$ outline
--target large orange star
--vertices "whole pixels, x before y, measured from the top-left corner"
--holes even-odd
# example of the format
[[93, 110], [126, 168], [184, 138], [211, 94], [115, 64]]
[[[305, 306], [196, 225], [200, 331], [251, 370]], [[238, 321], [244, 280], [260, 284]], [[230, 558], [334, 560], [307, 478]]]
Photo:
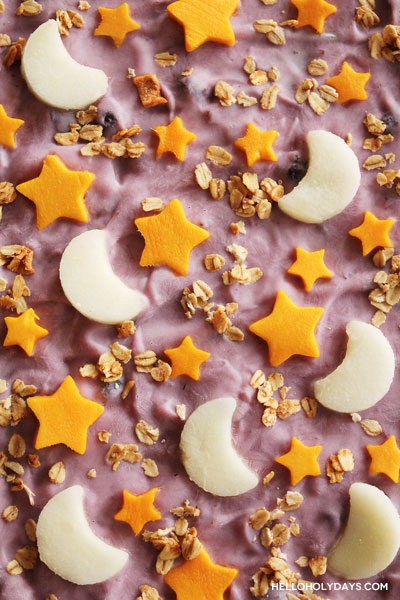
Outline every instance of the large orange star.
[[327, 84], [333, 87], [337, 90], [339, 96], [338, 100], [340, 104], [351, 100], [366, 100], [368, 96], [365, 90], [365, 87], [370, 77], [370, 73], [361, 73], [354, 71], [350, 65], [345, 61], [342, 66], [341, 72], [336, 76], [327, 79], [326, 84]]
[[210, 353], [199, 349], [194, 345], [190, 336], [186, 336], [178, 348], [164, 350], [164, 352], [172, 362], [172, 368], [171, 379], [181, 375], [186, 375], [195, 380], [199, 380], [199, 367], [210, 357]]
[[289, 268], [287, 273], [299, 276], [303, 281], [306, 292], [310, 290], [315, 282], [315, 281], [321, 278], [330, 279], [332, 278], [332, 273], [326, 266], [324, 262], [324, 249], [312, 252], [307, 251], [299, 247], [296, 247], [296, 260]]
[[123, 42], [127, 34], [139, 29], [141, 26], [130, 17], [129, 6], [127, 1], [114, 9], [101, 7], [97, 7], [101, 17], [101, 22], [95, 30], [94, 32], [94, 36], [106, 36], [111, 37], [114, 43], [115, 47], [119, 48]]
[[165, 582], [175, 591], [177, 600], [223, 600], [224, 592], [232, 583], [238, 574], [238, 569], [226, 567], [213, 563], [210, 557], [204, 548], [199, 555], [192, 560], [183, 561], [180, 565], [171, 569], [164, 577]]
[[381, 220], [375, 217], [370, 211], [366, 211], [363, 222], [360, 226], [349, 231], [350, 235], [360, 240], [362, 245], [363, 256], [367, 255], [370, 252], [377, 247], [393, 247], [389, 237], [389, 233], [395, 221], [392, 219]]
[[155, 498], [159, 490], [154, 488], [141, 495], [134, 495], [125, 490], [123, 492], [123, 505], [119, 512], [114, 515], [114, 519], [128, 523], [135, 534], [138, 535], [141, 531], [146, 523], [159, 520], [163, 517], [153, 506]]
[[173, 199], [160, 214], [135, 219], [135, 223], [145, 240], [145, 246], [140, 259], [140, 266], [152, 266], [165, 263], [176, 275], [187, 275], [190, 255], [191, 251], [209, 237], [209, 232], [187, 220], [182, 205], [178, 199]]
[[36, 342], [48, 335], [48, 330], [39, 326], [36, 322], [39, 318], [31, 307], [18, 317], [6, 317], [4, 318], [8, 331], [3, 346], [7, 347], [9, 346], [18, 345], [25, 351], [28, 356], [32, 355]]
[[399, 483], [400, 458], [400, 451], [397, 446], [395, 437], [392, 434], [382, 445], [367, 445], [366, 448], [372, 459], [369, 468], [370, 473], [375, 474], [382, 473], [386, 475], [396, 483]]
[[0, 104], [0, 145], [2, 145], [10, 148], [14, 148], [15, 144], [14, 134], [24, 123], [24, 121], [20, 119], [12, 118], [8, 116], [2, 104]]
[[83, 200], [84, 196], [94, 179], [94, 174], [88, 172], [70, 171], [56, 155], [48, 155], [44, 160], [42, 170], [39, 177], [20, 184], [15, 189], [31, 200], [36, 205], [37, 217], [37, 228], [42, 230], [58, 218], [63, 217], [74, 219], [81, 222], [87, 222], [89, 218], [87, 210]]
[[234, 142], [235, 146], [241, 150], [246, 154], [247, 164], [250, 167], [256, 162], [260, 160], [273, 161], [274, 163], [277, 159], [272, 147], [279, 134], [276, 130], [263, 131], [259, 130], [253, 123], [249, 122], [247, 126], [245, 137], [240, 138]]
[[322, 34], [324, 30], [325, 19], [337, 10], [335, 6], [323, 0], [292, 0], [292, 4], [298, 9], [298, 12], [296, 28], [297, 28], [309, 25], [315, 29], [320, 34]]
[[290, 471], [291, 479], [291, 485], [295, 485], [307, 476], [318, 476], [322, 474], [317, 460], [322, 448], [320, 445], [309, 447], [305, 445], [295, 437], [293, 437], [291, 443], [291, 448], [289, 452], [275, 459], [275, 461], [284, 466]]
[[28, 399], [27, 403], [39, 421], [39, 427], [35, 441], [35, 448], [39, 449], [61, 443], [80, 454], [84, 454], [86, 450], [87, 434], [88, 427], [105, 411], [103, 406], [82, 396], [71, 376], [67, 376], [55, 393], [49, 396], [35, 396]]
[[163, 154], [169, 152], [173, 153], [178, 160], [184, 161], [186, 149], [187, 145], [193, 142], [197, 137], [196, 135], [184, 128], [183, 123], [180, 117], [175, 117], [173, 121], [167, 126], [157, 126], [153, 128], [159, 138], [159, 143], [156, 152], [157, 158]]
[[186, 51], [191, 52], [206, 42], [210, 41], [231, 46], [235, 44], [235, 38], [230, 19], [234, 13], [239, 3], [239, 0], [179, 0], [168, 5], [167, 11], [170, 16], [184, 27]]
[[314, 331], [325, 309], [318, 307], [298, 307], [281, 289], [277, 295], [273, 311], [266, 317], [250, 325], [249, 330], [266, 341], [268, 345], [270, 362], [272, 366], [277, 366], [295, 354], [312, 357], [319, 357], [319, 350]]

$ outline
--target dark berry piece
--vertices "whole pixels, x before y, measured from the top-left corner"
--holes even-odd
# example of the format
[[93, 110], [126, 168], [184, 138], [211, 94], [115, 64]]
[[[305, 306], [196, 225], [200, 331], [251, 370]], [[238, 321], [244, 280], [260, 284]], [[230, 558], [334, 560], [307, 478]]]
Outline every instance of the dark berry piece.
[[288, 170], [288, 175], [290, 179], [298, 183], [305, 175], [307, 171], [307, 162], [303, 161], [298, 157], [296, 157], [292, 165]]
[[116, 117], [115, 116], [112, 112], [106, 112], [103, 118], [103, 126], [106, 127], [113, 127], [116, 125], [117, 121]]
[[382, 115], [381, 120], [385, 123], [386, 127], [385, 133], [392, 133], [395, 128], [396, 128], [398, 124], [393, 114], [389, 111], [387, 111]]

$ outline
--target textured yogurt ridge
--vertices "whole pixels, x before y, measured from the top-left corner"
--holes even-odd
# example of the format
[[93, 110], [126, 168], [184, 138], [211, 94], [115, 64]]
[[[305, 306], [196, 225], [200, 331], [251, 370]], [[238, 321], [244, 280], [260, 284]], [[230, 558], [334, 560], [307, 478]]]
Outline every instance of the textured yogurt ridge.
[[[384, 433], [373, 440], [350, 417], [319, 407], [315, 419], [307, 419], [302, 411], [268, 429], [261, 424], [262, 409], [249, 382], [254, 370], [281, 371], [294, 399], [313, 394], [313, 381], [324, 377], [338, 365], [346, 348], [345, 324], [354, 319], [369, 322], [374, 312], [367, 299], [376, 270], [370, 256], [362, 257], [360, 243], [347, 232], [361, 223], [366, 209], [382, 219], [398, 217], [398, 197], [394, 189], [378, 188], [375, 172], [362, 171], [361, 185], [355, 199], [340, 216], [316, 226], [293, 221], [274, 205], [270, 220], [246, 219], [246, 234], [234, 236], [228, 225], [239, 220], [229, 206], [228, 195], [216, 202], [196, 184], [192, 173], [210, 144], [222, 146], [234, 155], [231, 165], [220, 168], [209, 162], [214, 177], [224, 178], [247, 170], [243, 153], [233, 147], [250, 120], [262, 130], [275, 129], [280, 133], [274, 147], [277, 163], [258, 162], [251, 171], [283, 181], [286, 191], [294, 185], [287, 173], [297, 158], [307, 161], [305, 134], [312, 129], [324, 129], [342, 137], [352, 134], [352, 147], [361, 164], [370, 153], [362, 148], [363, 139], [370, 136], [362, 122], [367, 113], [393, 115], [390, 131], [396, 140], [382, 150], [395, 153], [397, 139], [399, 64], [370, 58], [367, 37], [398, 18], [400, 1], [376, 1], [381, 24], [367, 31], [353, 20], [356, 1], [334, 0], [338, 12], [328, 18], [321, 37], [308, 27], [297, 30], [285, 28], [286, 45], [274, 46], [252, 28], [256, 19], [295, 19], [297, 10], [286, 0], [269, 7], [258, 0], [243, 0], [231, 21], [237, 42], [231, 47], [210, 43], [186, 54], [181, 26], [166, 15], [167, 1], [129, 2], [132, 16], [141, 26], [117, 50], [109, 37], [92, 37], [98, 22], [97, 4], [83, 14], [86, 24], [62, 39], [71, 54], [77, 61], [104, 70], [110, 79], [107, 93], [98, 104], [100, 123], [109, 114], [115, 115], [116, 125], [105, 129], [107, 142], [118, 129], [139, 123], [147, 150], [139, 160], [81, 157], [79, 144], [68, 147], [57, 146], [52, 137], [75, 121], [74, 113], [48, 108], [29, 92], [17, 64], [0, 70], [0, 100], [9, 115], [26, 121], [16, 135], [15, 150], [0, 147], [0, 180], [18, 184], [38, 176], [46, 154], [57, 154], [70, 169], [91, 171], [96, 178], [85, 199], [91, 217], [87, 225], [62, 218], [38, 232], [34, 205], [20, 194], [12, 205], [4, 206], [0, 232], [0, 245], [21, 244], [33, 248], [35, 274], [25, 278], [32, 294], [28, 301], [50, 334], [38, 343], [30, 359], [18, 347], [0, 348], [0, 376], [10, 383], [16, 378], [37, 386], [41, 395], [52, 394], [68, 374], [74, 378], [82, 395], [105, 405], [104, 413], [89, 430], [86, 454], [81, 456], [60, 445], [38, 451], [41, 467], [33, 470], [23, 457], [24, 482], [37, 494], [32, 509], [24, 492], [11, 492], [4, 480], [0, 481], [0, 509], [15, 503], [21, 512], [12, 524], [0, 520], [0, 598], [5, 599], [43, 600], [50, 592], [62, 600], [130, 600], [138, 595], [141, 583], [155, 586], [164, 600], [176, 597], [155, 571], [157, 551], [112, 516], [121, 508], [123, 488], [138, 495], [155, 486], [161, 489], [155, 502], [164, 519], [147, 527], [153, 530], [174, 524], [169, 509], [188, 499], [202, 510], [195, 524], [199, 537], [215, 563], [238, 568], [239, 575], [224, 596], [227, 600], [250, 598], [250, 578], [271, 556], [259, 542], [259, 535], [247, 525], [249, 516], [260, 506], [273, 507], [289, 488], [303, 493], [304, 504], [294, 513], [302, 531], [282, 547], [291, 568], [312, 581], [311, 572], [293, 563], [300, 556], [326, 555], [347, 520], [349, 485], [357, 480], [379, 486], [400, 510], [400, 488], [384, 475], [369, 475], [365, 444], [377, 444], [398, 433], [399, 382], [397, 374], [387, 395], [361, 417], [379, 420]], [[135, 372], [133, 361], [126, 365], [122, 382], [108, 385], [79, 376], [80, 366], [95, 362], [116, 338], [116, 328], [88, 321], [69, 304], [62, 292], [57, 272], [62, 252], [72, 238], [89, 229], [107, 229], [114, 269], [126, 284], [148, 295], [151, 307], [136, 320], [137, 330], [132, 340], [134, 354], [152, 349], [162, 359], [164, 349], [177, 347], [186, 335], [212, 356], [201, 368], [199, 382], [182, 376], [159, 385], [148, 375]], [[128, 564], [118, 575], [104, 583], [83, 588], [58, 578], [39, 560], [33, 569], [15, 577], [6, 573], [5, 566], [28, 541], [22, 525], [28, 517], [37, 520], [40, 510], [57, 491], [75, 484], [84, 485], [87, 517], [94, 532], [108, 543], [130, 552]], [[233, 439], [238, 452], [260, 476], [259, 485], [245, 495], [226, 499], [212, 496], [191, 483], [179, 459], [179, 439], [183, 424], [174, 412], [176, 404], [186, 404], [188, 414], [207, 400], [230, 395], [238, 400], [233, 422]], [[144, 215], [140, 202], [147, 196], [158, 196], [166, 203], [179, 197], [189, 220], [209, 230], [210, 238], [191, 253], [188, 277], [178, 277], [165, 267], [143, 268], [138, 265], [144, 243], [133, 220]], [[276, 369], [270, 368], [267, 345], [248, 331], [248, 325], [270, 313], [280, 288], [298, 305], [326, 308], [316, 332], [321, 355], [316, 359], [293, 357]], [[309, 76], [306, 67], [312, 58], [322, 58], [328, 62], [328, 73], [317, 81], [336, 75], [346, 59], [357, 72], [371, 72], [366, 101], [332, 105], [322, 117], [293, 99], [299, 81]], [[355, 458], [355, 469], [340, 483], [330, 485], [325, 475], [306, 478], [292, 489], [287, 470], [272, 460], [288, 451], [293, 435], [309, 446], [321, 444], [320, 467], [341, 448], [350, 448]], [[199, 278], [211, 285], [216, 303], [238, 302], [240, 308], [231, 321], [245, 332], [244, 342], [234, 342], [216, 333], [201, 312], [187, 321], [179, 302], [183, 289]], [[221, 78], [239, 91], [259, 97], [264, 86], [252, 87], [242, 67], [246, 55], [254, 56], [259, 69], [279, 68], [281, 91], [274, 110], [262, 111], [259, 105], [222, 107], [214, 96], [214, 85]], [[160, 428], [160, 440], [151, 448], [139, 444], [142, 454], [156, 461], [160, 475], [150, 480], [138, 464], [122, 463], [115, 473], [104, 459], [108, 447], [97, 440], [99, 429], [112, 432], [111, 443], [137, 443], [134, 426], [140, 418]], [[235, 242], [248, 248], [247, 266], [261, 268], [265, 276], [251, 286], [223, 285], [220, 272], [206, 273], [202, 257], [213, 252], [225, 256], [227, 269], [234, 265], [224, 247]], [[198, 135], [181, 163], [168, 154], [155, 161], [156, 136], [151, 128], [169, 123], [179, 115], [187, 129]], [[309, 250], [325, 249], [325, 261], [334, 278], [319, 281], [306, 293], [299, 278], [287, 274], [296, 245]], [[14, 16], [17, 3], [8, 0], [0, 20], [0, 31], [15, 39], [26, 37], [60, 8], [76, 10], [76, 2], [44, 3], [41, 14], [33, 17]], [[343, 600], [398, 599], [400, 587], [400, 561], [400, 556], [384, 571], [368, 582], [388, 582], [390, 591], [320, 592], [319, 596]], [[129, 66], [138, 74], [157, 73], [167, 105], [143, 109], [135, 87], [126, 75]], [[37, 421], [31, 411], [17, 427], [0, 429], [0, 450], [5, 450], [12, 433], [22, 434], [32, 454]], [[396, 307], [382, 327], [399, 361], [400, 345]], [[66, 467], [66, 481], [58, 487], [48, 481], [48, 468], [61, 459]], [[176, 52], [177, 64], [166, 69], [154, 63], [155, 52]], [[122, 385], [133, 376], [136, 385], [126, 400], [121, 400]], [[399, 248], [400, 236], [397, 223], [390, 234], [394, 247]], [[261, 480], [273, 468], [276, 477], [265, 487]], [[327, 573], [317, 581], [344, 583]], [[12, 283], [13, 275], [3, 267], [0, 275]], [[94, 467], [98, 477], [89, 480], [86, 472]], [[282, 591], [269, 593], [270, 598], [285, 598]], [[0, 341], [4, 339], [6, 328], [1, 318]], [[190, 77], [179, 75], [193, 66]]]

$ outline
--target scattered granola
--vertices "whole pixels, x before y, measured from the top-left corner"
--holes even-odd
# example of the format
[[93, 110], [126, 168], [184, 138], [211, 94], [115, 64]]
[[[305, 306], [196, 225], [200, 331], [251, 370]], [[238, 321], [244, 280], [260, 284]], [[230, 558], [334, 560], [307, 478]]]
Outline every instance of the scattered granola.
[[159, 475], [159, 471], [157, 465], [155, 461], [151, 459], [146, 458], [142, 460], [141, 466], [146, 476], [151, 477], [156, 477]]
[[119, 466], [122, 460], [128, 462], [132, 464], [138, 462], [142, 459], [142, 455], [137, 452], [138, 448], [137, 444], [124, 444], [118, 443], [111, 446], [107, 452], [106, 456], [106, 460], [112, 464], [112, 469], [115, 471]]
[[280, 87], [274, 84], [263, 91], [260, 101], [260, 105], [261, 109], [266, 110], [270, 110], [274, 108], [280, 91]]
[[343, 474], [346, 472], [351, 472], [354, 468], [354, 458], [351, 451], [348, 449], [340, 449], [336, 455], [331, 455], [328, 460], [326, 464], [326, 473], [330, 484], [339, 483], [343, 480]]
[[222, 147], [214, 145], [210, 145], [207, 149], [205, 157], [213, 162], [217, 165], [223, 166], [231, 164], [232, 159], [232, 155]]
[[308, 73], [314, 77], [317, 77], [325, 74], [328, 70], [328, 65], [326, 61], [322, 59], [313, 59], [308, 63], [307, 67]]
[[216, 271], [223, 267], [225, 263], [224, 259], [221, 255], [217, 254], [210, 254], [205, 256], [203, 261], [205, 267], [207, 271], [212, 272]]
[[368, 435], [374, 437], [380, 435], [382, 432], [382, 428], [379, 422], [375, 420], [369, 419], [363, 419], [360, 424], [364, 432]]
[[4, 521], [8, 523], [13, 521], [17, 519], [19, 510], [16, 506], [10, 505], [5, 508], [2, 512], [1, 516]]
[[196, 165], [194, 173], [197, 184], [199, 185], [201, 189], [206, 190], [209, 188], [210, 182], [212, 179], [212, 174], [209, 168], [205, 162], [203, 162]]
[[27, 519], [24, 525], [24, 529], [27, 536], [30, 541], [35, 542], [36, 542], [36, 523], [32, 518], [28, 518], [30, 519]]
[[16, 10], [15, 14], [18, 16], [34, 16], [40, 14], [42, 10], [42, 6], [34, 0], [26, 0], [20, 4]]
[[236, 103], [236, 100], [233, 87], [227, 83], [221, 80], [220, 80], [215, 84], [214, 91], [214, 95], [218, 98], [221, 105], [225, 107]]
[[93, 468], [87, 472], [87, 477], [90, 479], [96, 478], [97, 474], [96, 470]]
[[24, 439], [21, 435], [17, 434], [13, 434], [9, 441], [8, 446], [8, 451], [12, 457], [16, 458], [20, 458], [25, 455], [26, 448], [26, 444]]
[[223, 283], [226, 285], [230, 285], [234, 283], [237, 283], [246, 285], [254, 283], [260, 279], [264, 275], [261, 269], [257, 267], [247, 268], [246, 264], [240, 263], [242, 264], [236, 264], [231, 270], [223, 272], [222, 277]]
[[135, 325], [134, 327], [134, 322], [130, 320], [126, 320], [128, 321], [124, 321], [117, 326], [118, 335], [116, 336], [119, 338], [124, 337], [128, 337], [134, 334], [136, 330]]
[[157, 77], [155, 74], [150, 73], [143, 75], [134, 77], [133, 82], [137, 88], [140, 100], [143, 106], [147, 108], [167, 103], [167, 100], [161, 95], [161, 87]]
[[124, 401], [127, 398], [130, 392], [133, 388], [135, 384], [134, 380], [132, 379], [127, 381], [121, 393], [121, 397]]
[[256, 97], [252, 96], [248, 96], [244, 91], [241, 91], [237, 96], [237, 103], [242, 106], [246, 107], [250, 107], [258, 102]]
[[178, 417], [181, 421], [185, 421], [186, 419], [186, 405], [182, 404], [178, 405], [175, 405], [175, 410]]
[[154, 56], [155, 62], [159, 65], [163, 67], [173, 66], [177, 63], [177, 56], [175, 53], [173, 54], [167, 51], [165, 52], [159, 53]]
[[142, 210], [146, 212], [157, 211], [157, 212], [161, 211], [164, 207], [164, 203], [163, 202], [160, 198], [156, 197], [146, 197], [141, 201]]
[[110, 439], [111, 435], [112, 434], [108, 431], [102, 430], [97, 433], [97, 436], [100, 442], [104, 443], [108, 443]]
[[146, 585], [142, 585], [141, 584], [140, 589], [141, 595], [135, 600], [161, 600], [161, 598], [159, 595], [158, 591], [154, 588], [150, 586]]
[[65, 479], [66, 473], [65, 464], [61, 461], [59, 461], [53, 465], [52, 466], [49, 470], [48, 473], [49, 478], [51, 482], [52, 483], [57, 485], [63, 483]]
[[18, 38], [18, 40], [10, 45], [8, 50], [3, 59], [3, 64], [9, 69], [15, 62], [20, 61], [22, 57], [22, 53], [25, 46], [26, 42], [25, 38]]
[[141, 420], [135, 425], [135, 431], [138, 438], [140, 442], [146, 445], [152, 445], [156, 443], [159, 437], [159, 429], [154, 427], [145, 421]]
[[27, 247], [19, 245], [0, 246], [0, 265], [6, 266], [6, 268], [16, 273], [23, 275], [30, 275], [34, 273], [34, 270], [32, 264], [34, 251]]

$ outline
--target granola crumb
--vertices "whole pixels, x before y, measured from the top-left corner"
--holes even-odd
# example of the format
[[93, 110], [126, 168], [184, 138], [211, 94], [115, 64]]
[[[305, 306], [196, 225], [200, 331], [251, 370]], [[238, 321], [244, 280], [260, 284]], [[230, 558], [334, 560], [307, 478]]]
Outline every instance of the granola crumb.
[[179, 405], [175, 405], [175, 410], [178, 417], [181, 421], [185, 421], [186, 419], [186, 405], [182, 404], [177, 404]]
[[10, 505], [3, 509], [1, 516], [4, 521], [8, 523], [15, 521], [17, 519], [19, 511], [17, 507], [13, 505]]
[[30, 541], [35, 542], [36, 542], [36, 523], [32, 518], [28, 518], [30, 519], [27, 519], [24, 525], [24, 528], [26, 535]]
[[263, 485], [267, 485], [273, 478], [275, 474], [275, 472], [274, 471], [270, 471], [267, 475], [264, 476], [263, 481]]
[[145, 458], [142, 462], [141, 466], [146, 476], [151, 477], [157, 477], [159, 474], [158, 466], [154, 460]]
[[108, 443], [110, 439], [111, 435], [112, 434], [108, 431], [102, 430], [97, 433], [98, 440], [103, 443]]
[[234, 233], [236, 235], [241, 234], [245, 234], [246, 232], [245, 223], [242, 221], [238, 221], [238, 222], [230, 224], [230, 228], [233, 234]]
[[124, 321], [117, 325], [118, 338], [127, 337], [131, 336], [135, 333], [136, 329], [134, 325], [134, 321], [130, 320], [126, 320], [128, 321]]
[[127, 381], [121, 393], [121, 397], [124, 401], [127, 398], [130, 392], [133, 388], [135, 384], [134, 380], [132, 379], [128, 381]]
[[56, 463], [49, 469], [48, 474], [49, 478], [51, 482], [52, 483], [57, 485], [63, 483], [65, 479], [66, 473], [65, 464], [61, 461], [59, 461]]
[[146, 445], [152, 445], [156, 443], [159, 438], [159, 429], [151, 425], [144, 420], [140, 420], [135, 427], [135, 431], [138, 438], [140, 442]]
[[90, 479], [96, 478], [97, 474], [96, 469], [92, 468], [87, 473], [87, 477]]

